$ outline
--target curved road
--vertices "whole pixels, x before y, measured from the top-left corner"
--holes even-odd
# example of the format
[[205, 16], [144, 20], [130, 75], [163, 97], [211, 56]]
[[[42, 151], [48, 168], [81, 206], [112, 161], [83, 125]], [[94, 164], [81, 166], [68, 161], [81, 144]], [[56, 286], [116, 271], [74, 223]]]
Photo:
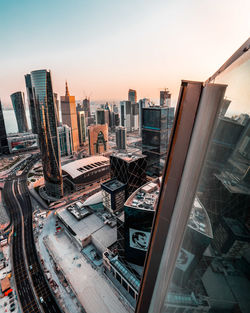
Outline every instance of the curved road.
[[15, 279], [20, 302], [24, 313], [42, 312], [49, 313], [60, 313], [62, 312], [54, 297], [45, 277], [38, 258], [33, 235], [32, 222], [32, 206], [27, 185], [27, 174], [34, 163], [38, 161], [39, 155], [31, 156], [21, 176], [12, 175], [8, 177], [8, 179], [4, 186], [3, 193], [5, 202], [9, 210], [13, 225], [13, 252], [12, 254]]

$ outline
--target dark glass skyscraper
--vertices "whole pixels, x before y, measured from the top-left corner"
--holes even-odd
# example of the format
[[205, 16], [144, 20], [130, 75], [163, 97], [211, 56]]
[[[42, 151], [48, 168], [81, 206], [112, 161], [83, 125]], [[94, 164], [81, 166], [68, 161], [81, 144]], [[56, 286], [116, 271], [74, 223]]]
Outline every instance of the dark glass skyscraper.
[[32, 75], [28, 74], [26, 75], [25, 76], [25, 80], [27, 95], [27, 97], [29, 105], [30, 117], [32, 133], [37, 134], [38, 134], [37, 117], [36, 107], [35, 105], [32, 88], [31, 80], [31, 76]]
[[167, 148], [170, 135], [173, 123], [174, 117], [174, 108], [160, 107], [151, 107], [149, 108], [142, 108], [142, 153], [147, 156], [147, 169], [148, 175], [153, 176], [160, 176], [164, 165]]
[[7, 136], [6, 132], [4, 119], [2, 110], [1, 99], [0, 102], [0, 154], [8, 154], [9, 152], [8, 144], [7, 140]]
[[28, 127], [27, 120], [25, 112], [24, 101], [24, 95], [22, 92], [18, 91], [19, 92], [13, 93], [11, 96], [10, 95], [13, 106], [17, 122], [18, 128], [18, 132], [22, 133], [28, 131]]
[[53, 197], [60, 198], [63, 194], [63, 186], [61, 164], [60, 155], [59, 140], [57, 128], [57, 115], [52, 86], [51, 75], [50, 71], [44, 70], [39, 70], [31, 72], [31, 79], [34, 95], [35, 104], [38, 114], [38, 130], [40, 147], [42, 156], [42, 160], [45, 183], [45, 188], [48, 195]]

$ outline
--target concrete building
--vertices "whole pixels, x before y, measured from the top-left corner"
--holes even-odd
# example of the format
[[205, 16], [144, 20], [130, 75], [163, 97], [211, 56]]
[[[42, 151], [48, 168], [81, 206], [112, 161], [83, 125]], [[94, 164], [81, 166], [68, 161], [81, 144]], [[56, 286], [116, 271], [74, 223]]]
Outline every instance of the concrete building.
[[127, 137], [126, 128], [122, 126], [118, 126], [120, 127], [116, 127], [116, 148], [119, 150], [126, 150], [127, 141]]
[[109, 127], [109, 110], [100, 108], [99, 107], [96, 111], [96, 123], [101, 125], [108, 124]]
[[160, 104], [161, 108], [163, 106], [170, 107], [171, 103], [171, 95], [168, 90], [165, 89], [164, 91], [160, 91]]
[[106, 124], [102, 125], [92, 125], [88, 127], [88, 137], [89, 151], [89, 155], [101, 154], [109, 150], [108, 141], [108, 125]]
[[119, 109], [120, 119], [120, 125], [126, 127], [127, 131], [130, 132], [139, 129], [139, 104], [137, 103], [131, 103], [131, 101], [122, 101], [121, 100]]
[[14, 110], [17, 122], [18, 130], [19, 133], [27, 132], [28, 130], [28, 125], [25, 110], [24, 93], [19, 91], [14, 93], [10, 96]]
[[89, 98], [85, 98], [82, 103], [82, 107], [86, 117], [90, 117], [91, 116], [90, 105], [90, 100]]
[[79, 146], [79, 140], [78, 129], [77, 120], [76, 107], [75, 98], [74, 96], [70, 96], [67, 83], [66, 81], [66, 87], [65, 96], [61, 96], [61, 103], [62, 119], [62, 123], [68, 125], [70, 128], [71, 126], [72, 134], [73, 150], [74, 152], [78, 150]]
[[112, 213], [118, 212], [118, 211], [122, 210], [125, 202], [125, 194], [126, 184], [123, 183], [115, 179], [112, 179], [108, 181], [102, 184], [101, 184], [103, 199], [103, 205], [106, 209]]
[[108, 158], [101, 156], [93, 156], [85, 158], [74, 161], [62, 166], [63, 176], [64, 180], [64, 184], [66, 184], [70, 190], [75, 191], [85, 188], [88, 185], [92, 184], [96, 182], [104, 181], [110, 178], [110, 163]]
[[32, 134], [28, 132], [24, 133], [21, 133], [9, 134], [7, 140], [10, 153], [20, 152], [22, 151], [26, 151], [34, 149], [38, 149], [38, 135], [36, 134]]
[[137, 94], [136, 90], [130, 89], [129, 88], [128, 95], [128, 101], [130, 101], [132, 103], [136, 103], [137, 101]]

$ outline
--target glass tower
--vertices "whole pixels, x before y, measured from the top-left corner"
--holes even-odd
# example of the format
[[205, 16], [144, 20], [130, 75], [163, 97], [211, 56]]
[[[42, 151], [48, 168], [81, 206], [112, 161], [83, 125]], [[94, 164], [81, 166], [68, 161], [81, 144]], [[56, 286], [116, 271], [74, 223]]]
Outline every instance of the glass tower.
[[25, 80], [27, 95], [29, 105], [30, 117], [32, 133], [37, 134], [38, 134], [37, 117], [36, 107], [35, 104], [33, 96], [32, 86], [31, 81], [31, 76], [30, 74], [26, 74], [25, 76]]
[[58, 132], [57, 127], [57, 113], [55, 105], [50, 71], [44, 70], [39, 70], [31, 72], [31, 80], [33, 88], [35, 104], [38, 114], [38, 128], [40, 148], [42, 156], [42, 160], [45, 183], [45, 188], [48, 195], [53, 197], [60, 198], [63, 194], [63, 186], [60, 153]]
[[0, 99], [0, 154], [7, 154], [9, 153], [9, 149], [8, 146], [6, 130], [4, 120], [2, 108], [1, 101]]
[[24, 101], [24, 95], [22, 92], [18, 91], [19, 92], [13, 93], [11, 96], [10, 95], [13, 106], [17, 122], [18, 128], [18, 132], [20, 133], [27, 132], [28, 130], [28, 126], [25, 112]]

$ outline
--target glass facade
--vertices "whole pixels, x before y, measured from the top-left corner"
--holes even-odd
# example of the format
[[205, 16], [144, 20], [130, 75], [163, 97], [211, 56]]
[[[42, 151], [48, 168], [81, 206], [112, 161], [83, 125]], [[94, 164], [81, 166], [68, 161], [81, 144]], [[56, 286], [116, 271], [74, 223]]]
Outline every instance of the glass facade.
[[1, 100], [0, 102], [0, 154], [7, 154], [9, 153], [9, 149], [8, 146], [6, 130], [5, 125], [3, 114]]
[[51, 73], [46, 70], [31, 71], [31, 80], [33, 88], [35, 102], [38, 114], [38, 120], [39, 142], [42, 156], [42, 160], [45, 183], [45, 188], [48, 195], [53, 197], [60, 198], [63, 194], [63, 186], [60, 153], [59, 140], [57, 126], [57, 113], [54, 101], [53, 89], [52, 88]]
[[248, 313], [250, 306], [250, 205], [250, 94], [249, 90], [250, 80], [250, 54], [248, 41], [205, 83], [183, 82], [180, 92], [175, 128], [172, 137], [157, 210], [141, 287], [136, 313], [149, 312], [169, 313], [173, 312]]
[[83, 145], [86, 140], [86, 127], [85, 116], [85, 112], [83, 111], [78, 111], [77, 114], [78, 127], [79, 135], [79, 139], [80, 145]]
[[30, 74], [26, 74], [28, 75], [25, 75], [25, 80], [27, 95], [27, 97], [29, 105], [30, 117], [32, 133], [37, 134], [38, 134], [37, 117], [37, 113], [35, 104], [33, 96], [32, 86], [31, 82], [31, 78]]
[[22, 133], [28, 131], [28, 126], [27, 121], [24, 104], [24, 94], [21, 92], [16, 92], [11, 95], [11, 99], [15, 114], [17, 122], [18, 130], [18, 132]]

